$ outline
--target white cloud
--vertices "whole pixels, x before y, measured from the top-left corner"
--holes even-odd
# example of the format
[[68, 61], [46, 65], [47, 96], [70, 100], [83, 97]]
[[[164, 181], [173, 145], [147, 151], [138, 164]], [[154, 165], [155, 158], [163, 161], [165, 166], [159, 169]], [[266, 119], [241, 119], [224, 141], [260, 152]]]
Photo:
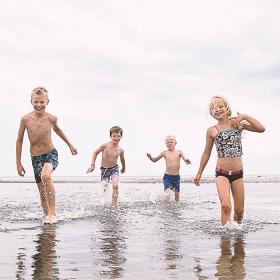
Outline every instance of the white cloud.
[[[178, 146], [192, 158], [193, 165], [183, 169], [188, 175], [195, 175], [204, 145], [206, 128], [214, 123], [208, 115], [208, 101], [213, 94], [223, 94], [231, 101], [234, 112], [240, 111], [259, 118], [267, 127], [267, 131], [261, 135], [248, 133], [244, 136], [245, 162], [248, 172], [258, 174], [279, 173], [277, 166], [279, 151], [274, 148], [280, 140], [277, 119], [280, 102], [279, 91], [279, 48], [280, 42], [278, 13], [279, 1], [195, 1], [106, 1], [10, 1], [0, 5], [0, 28], [1, 83], [0, 87], [1, 107], [0, 125], [3, 131], [1, 152], [5, 161], [2, 170], [2, 175], [15, 175], [14, 145], [20, 117], [32, 109], [29, 101], [31, 89], [38, 85], [46, 85], [50, 94], [49, 111], [57, 115], [61, 126], [72, 141], [79, 148], [80, 156], [72, 159], [63, 142], [55, 137], [55, 142], [60, 151], [61, 163], [56, 175], [83, 175], [90, 160], [92, 150], [103, 142], [108, 140], [108, 129], [117, 123], [125, 129], [122, 144], [126, 150], [128, 175], [162, 174], [164, 165], [148, 163], [144, 152], [156, 153], [164, 149], [164, 135], [171, 133], [178, 137]], [[29, 176], [32, 172], [28, 154], [28, 143], [26, 139], [23, 157], [25, 164], [29, 165]], [[215, 150], [205, 172], [211, 175], [215, 164]]]

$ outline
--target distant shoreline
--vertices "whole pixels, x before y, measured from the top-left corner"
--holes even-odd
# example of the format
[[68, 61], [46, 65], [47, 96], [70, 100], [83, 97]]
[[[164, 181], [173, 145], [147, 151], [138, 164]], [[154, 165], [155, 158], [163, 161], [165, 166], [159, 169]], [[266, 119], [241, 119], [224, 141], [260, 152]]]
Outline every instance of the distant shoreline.
[[[98, 176], [53, 176], [53, 183], [100, 183], [100, 177]], [[162, 183], [162, 176], [120, 176], [120, 183]], [[245, 176], [244, 179], [246, 183], [280, 183], [280, 175], [270, 175], [272, 176], [264, 175], [259, 175], [255, 176], [249, 175], [251, 176]], [[0, 177], [0, 183], [35, 183], [34, 177], [26, 177], [22, 178], [18, 177]], [[215, 183], [215, 176], [210, 176], [204, 175], [201, 180], [201, 183]], [[181, 183], [193, 183], [193, 177], [181, 176]]]

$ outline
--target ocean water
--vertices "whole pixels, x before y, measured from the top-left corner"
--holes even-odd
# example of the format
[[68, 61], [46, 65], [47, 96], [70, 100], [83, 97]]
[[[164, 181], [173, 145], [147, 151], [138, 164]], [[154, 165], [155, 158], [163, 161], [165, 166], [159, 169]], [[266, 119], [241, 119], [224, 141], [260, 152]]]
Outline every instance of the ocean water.
[[119, 204], [115, 206], [104, 203], [103, 191], [97, 180], [92, 180], [88, 178], [57, 178], [56, 189], [58, 222], [54, 225], [42, 225], [41, 220], [42, 213], [37, 188], [32, 179], [18, 182], [14, 179], [4, 178], [0, 184], [1, 203], [0, 212], [0, 279], [110, 279], [147, 280], [204, 279], [280, 279], [280, 215], [279, 200], [280, 194], [279, 181], [274, 178], [265, 177], [255, 178], [245, 186], [246, 197], [244, 221], [242, 225], [231, 224], [227, 227], [220, 227], [220, 211], [216, 188], [211, 178], [199, 187], [196, 187], [187, 180], [181, 185], [181, 202], [166, 203], [162, 201], [162, 185], [159, 179], [154, 180], [145, 178], [123, 179], [119, 189]]

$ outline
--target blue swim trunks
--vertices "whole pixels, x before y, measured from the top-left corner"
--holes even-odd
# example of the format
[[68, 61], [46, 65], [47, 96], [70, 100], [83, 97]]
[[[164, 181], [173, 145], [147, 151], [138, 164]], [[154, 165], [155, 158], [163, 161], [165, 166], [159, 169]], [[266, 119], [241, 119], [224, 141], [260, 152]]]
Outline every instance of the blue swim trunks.
[[115, 166], [108, 168], [103, 167], [99, 168], [101, 169], [101, 181], [105, 181], [103, 180], [109, 181], [114, 177], [119, 177], [119, 166], [116, 164]]
[[36, 156], [32, 156], [31, 158], [32, 160], [32, 164], [34, 172], [36, 184], [41, 182], [41, 172], [45, 163], [49, 163], [52, 165], [53, 169], [54, 170], [55, 170], [58, 164], [58, 153], [56, 149], [54, 148], [48, 152], [44, 154]]
[[180, 175], [174, 175], [164, 174], [163, 181], [164, 186], [164, 190], [168, 189], [169, 188], [176, 192], [180, 192]]

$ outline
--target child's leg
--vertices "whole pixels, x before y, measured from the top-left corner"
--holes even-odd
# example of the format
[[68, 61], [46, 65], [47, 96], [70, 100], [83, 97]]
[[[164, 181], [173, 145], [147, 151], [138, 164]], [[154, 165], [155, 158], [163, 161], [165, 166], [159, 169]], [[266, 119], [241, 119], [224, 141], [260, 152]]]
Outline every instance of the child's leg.
[[175, 201], [179, 201], [180, 191], [180, 175], [178, 175], [174, 180], [174, 185], [175, 197]]
[[242, 221], [244, 212], [244, 184], [243, 177], [232, 182], [232, 190], [234, 205], [234, 220], [240, 223]]
[[170, 187], [166, 187], [164, 184], [164, 202], [170, 202], [171, 196], [171, 191]]
[[43, 210], [45, 216], [47, 216], [49, 211], [48, 203], [47, 202], [45, 190], [44, 186], [42, 182], [38, 182], [37, 184], [40, 196], [41, 203]]
[[227, 223], [227, 222], [231, 220], [231, 211], [230, 192], [230, 184], [227, 178], [223, 176], [219, 176], [217, 177], [216, 178], [216, 184], [219, 197], [221, 205], [221, 224], [223, 225]]
[[46, 198], [48, 205], [48, 216], [47, 218], [50, 223], [54, 223], [56, 219], [55, 204], [55, 191], [54, 186], [51, 179], [51, 174], [53, 170], [53, 166], [49, 163], [48, 162], [44, 164], [41, 174], [42, 183], [43, 183], [45, 190]]
[[114, 176], [112, 179], [112, 204], [117, 204], [118, 198], [118, 188], [119, 178], [118, 176]]

